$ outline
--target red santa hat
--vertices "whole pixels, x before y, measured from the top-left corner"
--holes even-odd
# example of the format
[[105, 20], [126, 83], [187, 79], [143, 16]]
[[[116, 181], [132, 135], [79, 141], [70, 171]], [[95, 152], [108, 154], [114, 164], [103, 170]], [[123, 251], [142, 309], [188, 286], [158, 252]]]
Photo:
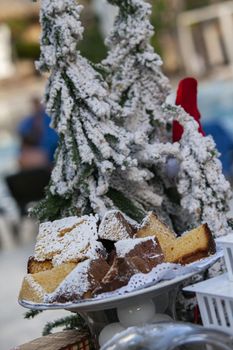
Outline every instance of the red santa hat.
[[[198, 84], [196, 79], [189, 77], [180, 81], [177, 92], [176, 103], [176, 105], [181, 106], [182, 106], [185, 111], [196, 120], [199, 125], [199, 127], [198, 131], [204, 136], [205, 136], [205, 134], [202, 128], [200, 121], [201, 116], [199, 110], [198, 111], [197, 98], [197, 90]], [[180, 140], [182, 136], [183, 132], [183, 127], [177, 121], [173, 121], [173, 142], [176, 142]]]

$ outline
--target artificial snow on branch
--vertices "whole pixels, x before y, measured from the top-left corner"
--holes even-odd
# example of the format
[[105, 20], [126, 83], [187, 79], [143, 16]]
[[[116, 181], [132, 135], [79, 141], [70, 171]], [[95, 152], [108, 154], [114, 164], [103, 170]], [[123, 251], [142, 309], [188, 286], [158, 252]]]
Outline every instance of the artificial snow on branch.
[[108, 0], [108, 3], [119, 6], [119, 13], [116, 19], [113, 30], [106, 42], [109, 49], [108, 57], [103, 61], [104, 68], [108, 71], [108, 79], [114, 99], [123, 107], [127, 117], [125, 124], [126, 128], [134, 133], [134, 142], [138, 145], [144, 145], [145, 143], [163, 141], [167, 136], [166, 126], [167, 122], [166, 116], [164, 115], [161, 107], [170, 91], [170, 86], [168, 80], [163, 74], [161, 70], [162, 60], [155, 52], [149, 41], [155, 32], [150, 22], [151, 9], [151, 5], [142, 0]]
[[215, 144], [211, 136], [203, 137], [198, 130], [199, 126], [197, 122], [180, 107], [168, 105], [165, 108], [166, 113], [173, 115], [173, 119], [178, 121], [184, 130], [182, 137], [179, 143], [179, 158], [180, 166], [177, 178], [177, 189], [179, 193], [181, 207], [189, 213], [194, 223], [207, 222], [213, 233], [217, 236], [226, 234], [230, 229], [227, 222], [226, 214], [229, 209], [228, 204], [232, 196], [232, 192], [229, 183], [225, 178], [222, 172], [222, 165], [218, 158], [219, 154]]

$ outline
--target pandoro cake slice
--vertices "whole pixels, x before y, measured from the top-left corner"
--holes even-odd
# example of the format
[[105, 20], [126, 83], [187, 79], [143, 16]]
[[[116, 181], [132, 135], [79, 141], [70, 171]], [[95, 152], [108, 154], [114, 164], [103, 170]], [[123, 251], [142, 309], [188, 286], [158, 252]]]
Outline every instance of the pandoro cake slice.
[[44, 303], [44, 298], [47, 293], [52, 293], [77, 265], [76, 263], [64, 263], [49, 270], [38, 272], [33, 274], [29, 274], [24, 278], [22, 286], [20, 292], [19, 296], [19, 300], [24, 300], [33, 302], [38, 303]]
[[27, 269], [28, 274], [33, 274], [44, 271], [49, 270], [51, 270], [53, 267], [52, 261], [50, 260], [41, 261], [37, 261], [32, 255], [28, 260]]
[[170, 248], [174, 243], [176, 239], [176, 234], [173, 232], [171, 230], [166, 224], [159, 220], [158, 216], [153, 212], [149, 212], [148, 214], [142, 222], [141, 226], [137, 232], [135, 237], [141, 238], [151, 236], [155, 236], [158, 240], [163, 252], [165, 257], [165, 261], [170, 261]]
[[[96, 240], [98, 239], [97, 231], [97, 226], [98, 216], [86, 215], [81, 217], [70, 217], [40, 224], [35, 248], [34, 261], [40, 262], [51, 261], [53, 266], [58, 266], [64, 263], [72, 262], [77, 263], [89, 259], [94, 259], [106, 254], [106, 252], [102, 244]], [[42, 268], [37, 264], [36, 268]]]
[[190, 263], [212, 255], [216, 252], [216, 245], [214, 239], [210, 230], [207, 224], [204, 224], [186, 233], [185, 233], [180, 237], [175, 240], [174, 246], [171, 246], [170, 259], [173, 262], [184, 264]]
[[210, 230], [207, 224], [204, 224], [190, 231], [185, 233], [180, 237], [176, 237], [175, 233], [170, 230], [170, 228], [160, 221], [155, 213], [151, 212], [147, 216], [142, 223], [141, 228], [140, 227], [135, 236], [140, 237], [155, 236], [159, 242], [165, 257], [165, 261], [167, 262], [185, 264], [193, 262], [213, 254], [216, 252], [216, 247], [214, 239]]
[[135, 232], [135, 228], [129, 223], [123, 214], [119, 211], [115, 210], [111, 210], [106, 213], [101, 222], [98, 231], [98, 235], [99, 239], [104, 240], [108, 240], [114, 242], [116, 242], [123, 239], [127, 239], [132, 238]]
[[92, 292], [100, 283], [109, 270], [109, 266], [103, 258], [92, 260], [89, 259], [78, 264], [71, 272], [59, 285], [52, 293], [45, 295], [44, 301], [48, 303], [59, 302], [57, 303], [75, 302], [81, 299], [86, 299], [92, 297]]

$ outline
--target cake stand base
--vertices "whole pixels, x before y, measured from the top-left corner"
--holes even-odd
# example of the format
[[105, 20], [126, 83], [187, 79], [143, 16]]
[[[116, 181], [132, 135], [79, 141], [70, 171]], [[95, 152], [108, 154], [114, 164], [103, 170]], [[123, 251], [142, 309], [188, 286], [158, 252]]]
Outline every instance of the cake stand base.
[[[150, 298], [142, 295], [141, 298], [136, 298], [135, 300], [125, 301], [125, 303], [120, 303], [118, 308], [116, 304], [115, 307], [111, 309], [92, 311], [78, 311], [79, 315], [84, 319], [92, 335], [92, 339], [96, 349], [100, 348], [99, 337], [104, 328], [109, 325], [107, 338], [108, 336], [110, 338], [117, 333], [114, 329], [114, 325], [118, 324], [124, 328], [124, 329], [131, 326], [142, 326], [146, 324], [152, 324], [157, 322], [157, 314], [160, 321], [163, 316], [167, 315], [171, 317], [171, 319], [176, 320], [176, 299], [178, 290], [178, 286], [170, 290], [162, 293]], [[151, 310], [145, 309], [145, 304], [152, 303], [154, 306], [154, 315], [151, 314]], [[119, 310], [121, 311], [120, 318], [119, 317]], [[76, 312], [73, 309], [72, 312]], [[123, 324], [119, 321], [123, 321]]]

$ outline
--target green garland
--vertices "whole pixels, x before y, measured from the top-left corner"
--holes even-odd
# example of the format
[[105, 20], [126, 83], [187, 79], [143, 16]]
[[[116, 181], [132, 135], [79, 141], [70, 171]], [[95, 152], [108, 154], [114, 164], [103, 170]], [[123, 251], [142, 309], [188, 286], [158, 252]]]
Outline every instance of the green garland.
[[[70, 330], [75, 329], [85, 333], [89, 332], [88, 326], [86, 324], [82, 317], [78, 314], [74, 314], [74, 315], [64, 317], [51, 322], [48, 322], [44, 327], [42, 334], [44, 336], [51, 334], [54, 329], [54, 328], [63, 327], [63, 330]], [[43, 312], [42, 310], [30, 310], [25, 314], [24, 318], [27, 319], [32, 319]]]
[[52, 322], [48, 322], [45, 326], [43, 330], [43, 336], [45, 336], [51, 334], [53, 329], [59, 327], [65, 327], [62, 329], [67, 330], [75, 329], [81, 331], [85, 331], [85, 332], [89, 331], [87, 326], [81, 317], [77, 314], [73, 315], [58, 319]]

